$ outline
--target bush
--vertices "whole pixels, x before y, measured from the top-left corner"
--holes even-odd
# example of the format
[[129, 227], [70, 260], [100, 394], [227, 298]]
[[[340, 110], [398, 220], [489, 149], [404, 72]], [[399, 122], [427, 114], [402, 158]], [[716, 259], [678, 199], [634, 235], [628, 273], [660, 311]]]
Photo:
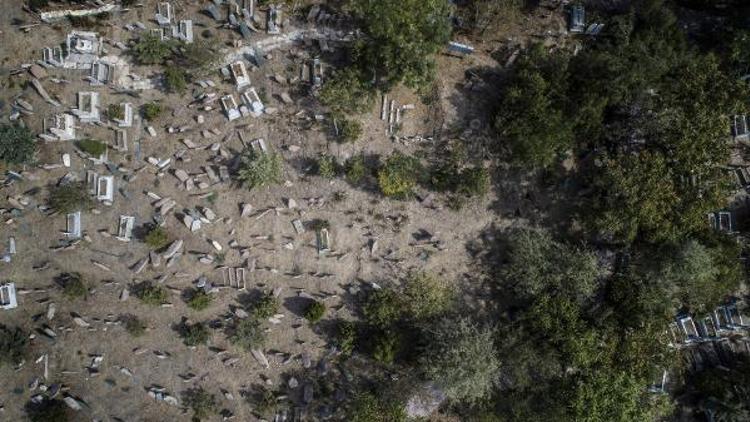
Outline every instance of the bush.
[[187, 302], [188, 307], [196, 311], [200, 311], [205, 309], [209, 307], [212, 302], [213, 298], [210, 294], [207, 294], [204, 290], [200, 289], [193, 289], [190, 293], [189, 298]]
[[187, 44], [181, 45], [180, 52], [176, 58], [177, 64], [194, 75], [203, 75], [209, 73], [212, 69], [216, 68], [222, 59], [222, 55], [217, 41], [205, 39], [197, 39], [191, 44]]
[[255, 393], [248, 397], [248, 401], [253, 405], [258, 416], [265, 417], [269, 420], [273, 418], [273, 415], [277, 413], [279, 407], [278, 402], [278, 398], [274, 392], [263, 385], [261, 385], [256, 389]]
[[186, 391], [183, 395], [183, 401], [186, 406], [192, 409], [194, 414], [193, 419], [197, 421], [208, 418], [218, 411], [218, 405], [214, 395], [208, 393], [203, 388], [197, 387], [199, 388], [192, 388]]
[[168, 232], [163, 227], [159, 226], [153, 226], [146, 235], [144, 239], [145, 243], [152, 248], [156, 250], [166, 247], [171, 241], [171, 238]]
[[192, 324], [185, 322], [183, 322], [176, 328], [182, 338], [184, 344], [188, 346], [197, 346], [206, 344], [210, 338], [210, 332], [206, 324], [199, 322]]
[[329, 179], [335, 178], [337, 171], [337, 165], [336, 161], [334, 157], [329, 155], [323, 155], [318, 159], [317, 166], [317, 173], [322, 177]]
[[135, 295], [146, 304], [154, 306], [159, 306], [167, 301], [167, 291], [160, 285], [156, 285], [148, 281], [146, 281], [135, 287]]
[[153, 121], [161, 114], [163, 110], [160, 104], [156, 102], [152, 102], [142, 105], [142, 114], [144, 118], [149, 121]]
[[115, 119], [120, 120], [124, 119], [125, 115], [125, 111], [123, 106], [119, 104], [110, 104], [107, 109], [107, 114], [110, 119]]
[[48, 200], [50, 206], [60, 213], [69, 213], [77, 211], [85, 211], [94, 206], [94, 202], [87, 191], [84, 183], [71, 183], [55, 187], [51, 191]]
[[362, 134], [362, 128], [361, 124], [357, 121], [346, 119], [337, 120], [338, 134], [338, 139], [340, 142], [349, 143], [356, 142]]
[[423, 321], [445, 313], [447, 312], [452, 304], [453, 296], [453, 291], [448, 287], [444, 281], [426, 273], [416, 273], [410, 275], [405, 282], [403, 294], [404, 311], [409, 318], [416, 321]]
[[100, 141], [92, 139], [85, 139], [77, 142], [78, 148], [84, 152], [92, 157], [97, 158], [104, 154], [107, 150], [107, 145]]
[[372, 106], [375, 96], [375, 91], [371, 84], [367, 82], [367, 78], [361, 74], [353, 67], [349, 67], [339, 71], [322, 86], [320, 93], [320, 101], [332, 111], [337, 114], [363, 113], [369, 110]]
[[6, 365], [10, 365], [14, 366], [20, 364], [24, 359], [27, 353], [28, 345], [28, 337], [26, 333], [18, 327], [10, 328], [4, 325], [0, 324], [0, 368]]
[[88, 290], [82, 278], [81, 274], [77, 273], [66, 273], [61, 276], [60, 279], [63, 289], [63, 294], [67, 297], [73, 299], [81, 298], [87, 296]]
[[387, 330], [377, 334], [374, 338], [373, 349], [373, 358], [377, 361], [386, 364], [390, 364], [394, 362], [400, 348], [401, 342], [401, 338], [397, 331]]
[[337, 333], [335, 342], [340, 351], [343, 356], [351, 356], [357, 341], [357, 333], [355, 324], [350, 321], [341, 320], [338, 324], [337, 329]]
[[36, 142], [33, 134], [28, 128], [15, 124], [2, 124], [0, 127], [0, 160], [10, 164], [22, 164], [30, 162], [33, 158], [36, 151]]
[[464, 169], [461, 173], [460, 182], [458, 186], [458, 192], [471, 197], [479, 197], [483, 196], [488, 192], [490, 184], [490, 176], [488, 170], [482, 167], [472, 167]]
[[371, 291], [363, 305], [362, 311], [365, 319], [370, 325], [381, 328], [387, 328], [399, 321], [402, 317], [404, 308], [401, 297], [394, 289], [378, 289]]
[[235, 345], [238, 346], [247, 351], [263, 346], [266, 340], [266, 334], [258, 320], [253, 318], [247, 318], [240, 321], [236, 327], [234, 332], [230, 337], [230, 342]]
[[186, 89], [188, 81], [188, 75], [182, 68], [175, 66], [167, 66], [164, 71], [164, 76], [165, 86], [168, 92], [177, 93], [182, 93]]
[[144, 33], [137, 41], [135, 45], [130, 49], [137, 63], [143, 65], [151, 65], [160, 64], [172, 54], [168, 43], [161, 40], [159, 36], [151, 33]]
[[314, 324], [321, 320], [325, 313], [326, 309], [325, 305], [319, 301], [313, 301], [308, 307], [305, 312], [304, 317], [312, 324]]
[[31, 422], [65, 422], [73, 420], [70, 415], [71, 410], [68, 407], [63, 401], [55, 399], [43, 399], [41, 403], [29, 402], [25, 405], [25, 410]]
[[237, 179], [245, 186], [250, 189], [280, 182], [282, 177], [282, 166], [281, 157], [275, 153], [257, 153], [252, 150], [246, 150], [241, 157], [240, 167], [237, 174]]
[[385, 196], [403, 199], [410, 196], [419, 179], [419, 175], [422, 171], [421, 166], [416, 158], [407, 156], [399, 152], [394, 152], [381, 167], [378, 173], [378, 181], [380, 189]]
[[121, 317], [121, 321], [124, 325], [125, 329], [131, 336], [135, 337], [139, 337], [145, 333], [146, 326], [139, 318], [132, 314], [128, 314]]
[[278, 299], [271, 292], [262, 296], [258, 302], [254, 304], [253, 308], [250, 313], [252, 317], [259, 320], [263, 320], [269, 318], [278, 313], [280, 307], [280, 303]]
[[368, 392], [357, 394], [354, 398], [347, 414], [349, 422], [403, 422], [407, 421], [407, 417], [405, 407], [402, 403], [387, 400], [381, 395], [376, 395]]
[[352, 157], [347, 160], [345, 167], [345, 171], [346, 179], [352, 184], [357, 184], [365, 177], [367, 170], [365, 164], [364, 156], [358, 155]]

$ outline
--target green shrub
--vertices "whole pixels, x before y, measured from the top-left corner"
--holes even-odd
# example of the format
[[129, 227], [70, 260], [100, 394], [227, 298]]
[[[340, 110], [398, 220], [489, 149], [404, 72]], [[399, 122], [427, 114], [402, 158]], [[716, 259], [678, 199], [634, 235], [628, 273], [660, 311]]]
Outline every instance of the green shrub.
[[188, 81], [188, 75], [185, 70], [179, 67], [175, 66], [167, 66], [164, 71], [164, 76], [165, 86], [168, 91], [174, 93], [182, 93], [186, 89]]
[[201, 289], [193, 289], [191, 293], [187, 302], [188, 307], [194, 310], [199, 311], [203, 310], [209, 307], [212, 302], [213, 298], [212, 296]]
[[278, 313], [280, 307], [280, 303], [277, 297], [275, 297], [271, 292], [262, 296], [254, 305], [250, 313], [252, 317], [257, 319], [262, 320], [269, 318]]
[[378, 181], [380, 189], [385, 196], [397, 198], [405, 198], [411, 195], [414, 188], [419, 180], [419, 176], [422, 170], [421, 166], [416, 158], [407, 156], [399, 152], [394, 152], [381, 167], [378, 173]]
[[60, 213], [70, 213], [76, 211], [85, 211], [94, 206], [94, 202], [87, 191], [84, 183], [70, 183], [52, 188], [48, 200], [49, 205], [54, 209]]
[[488, 170], [482, 167], [473, 167], [462, 170], [460, 180], [458, 187], [458, 192], [471, 197], [479, 197], [483, 196], [488, 192], [490, 184], [490, 176]]
[[210, 394], [200, 387], [188, 389], [183, 395], [183, 401], [185, 405], [193, 410], [194, 415], [193, 420], [198, 421], [209, 418], [218, 411], [218, 405], [214, 395]]
[[350, 356], [354, 350], [357, 340], [357, 332], [355, 324], [353, 322], [343, 320], [338, 322], [337, 333], [335, 342], [340, 351], [343, 356]]
[[222, 55], [219, 43], [212, 39], [196, 39], [193, 43], [181, 45], [180, 52], [176, 58], [176, 61], [178, 65], [193, 75], [204, 75], [209, 73], [218, 66], [222, 59]]
[[373, 358], [377, 361], [386, 364], [390, 364], [394, 362], [400, 349], [401, 341], [401, 336], [395, 331], [391, 330], [387, 330], [377, 334], [374, 339], [373, 344]]
[[62, 284], [63, 294], [67, 297], [73, 299], [81, 298], [87, 296], [88, 290], [84, 282], [80, 273], [66, 273], [61, 276], [60, 280]]
[[77, 142], [78, 148], [87, 154], [97, 159], [107, 151], [107, 145], [100, 141], [92, 139], [84, 139]]
[[159, 36], [151, 33], [144, 33], [137, 41], [130, 51], [131, 51], [137, 63], [143, 65], [151, 65], [160, 64], [171, 55], [171, 50], [169, 44], [161, 40]]
[[336, 121], [338, 129], [338, 138], [339, 142], [348, 143], [354, 142], [359, 139], [362, 134], [362, 126], [358, 121], [346, 119], [341, 119]]
[[357, 394], [352, 401], [347, 413], [347, 420], [351, 422], [407, 422], [407, 417], [404, 404], [389, 400], [380, 395], [376, 395], [368, 392]]
[[36, 151], [36, 144], [34, 135], [28, 128], [15, 124], [0, 124], [0, 160], [10, 164], [22, 164], [30, 162], [33, 158]]
[[124, 325], [125, 329], [131, 336], [135, 337], [139, 337], [145, 333], [146, 326], [139, 318], [132, 314], [128, 314], [121, 317], [121, 321]]
[[144, 239], [145, 243], [152, 248], [156, 250], [166, 247], [171, 241], [171, 238], [168, 232], [163, 227], [159, 226], [153, 226], [146, 235]]
[[188, 346], [197, 346], [206, 344], [210, 338], [210, 332], [205, 323], [198, 322], [191, 324], [184, 322], [178, 327], [178, 331], [182, 339], [184, 344]]
[[255, 392], [255, 393], [248, 397], [248, 401], [253, 405], [258, 416], [266, 418], [270, 421], [277, 412], [279, 407], [277, 395], [275, 393], [264, 385], [260, 385]]
[[235, 345], [238, 346], [247, 351], [264, 346], [266, 339], [266, 334], [259, 321], [254, 318], [247, 318], [241, 320], [237, 325], [234, 332], [230, 337], [230, 342]]
[[325, 313], [326, 309], [325, 305], [319, 301], [313, 301], [308, 307], [305, 312], [304, 317], [312, 324], [314, 324], [321, 320]]
[[375, 92], [371, 84], [367, 82], [367, 78], [361, 74], [353, 67], [348, 67], [338, 72], [323, 85], [320, 92], [320, 101], [336, 114], [362, 113], [367, 111], [371, 108], [374, 101]]
[[149, 121], [153, 121], [161, 114], [163, 110], [160, 104], [156, 102], [151, 102], [143, 105], [142, 110], [142, 114], [145, 119]]
[[156, 285], [148, 281], [142, 283], [135, 288], [135, 294], [143, 303], [154, 306], [159, 306], [166, 302], [168, 295], [166, 290], [160, 285]]
[[357, 184], [365, 177], [367, 170], [365, 163], [364, 157], [360, 155], [351, 157], [347, 161], [345, 167], [345, 171], [346, 179], [352, 184]]
[[322, 177], [326, 178], [331, 179], [335, 177], [337, 172], [337, 165], [336, 161], [334, 157], [329, 155], [323, 155], [318, 159], [317, 166], [317, 173]]
[[281, 157], [275, 153], [257, 153], [252, 150], [246, 150], [241, 157], [240, 167], [237, 174], [237, 179], [245, 186], [250, 189], [280, 182], [282, 177], [282, 166]]
[[74, 420], [70, 415], [71, 411], [63, 401], [55, 399], [45, 399], [38, 403], [29, 401], [25, 407], [25, 410], [31, 422], [66, 422]]
[[444, 281], [436, 277], [426, 273], [413, 273], [408, 276], [404, 284], [403, 294], [404, 312], [408, 318], [417, 321], [423, 321], [446, 313], [451, 307], [454, 296], [453, 292]]
[[395, 290], [385, 288], [371, 291], [367, 297], [363, 305], [362, 311], [366, 321], [371, 325], [381, 328], [386, 328], [391, 326], [401, 319], [404, 311], [404, 305], [401, 297]]
[[20, 364], [24, 359], [27, 353], [28, 345], [28, 337], [26, 333], [18, 327], [10, 328], [4, 325], [0, 324], [0, 368], [6, 365], [10, 365], [14, 366]]

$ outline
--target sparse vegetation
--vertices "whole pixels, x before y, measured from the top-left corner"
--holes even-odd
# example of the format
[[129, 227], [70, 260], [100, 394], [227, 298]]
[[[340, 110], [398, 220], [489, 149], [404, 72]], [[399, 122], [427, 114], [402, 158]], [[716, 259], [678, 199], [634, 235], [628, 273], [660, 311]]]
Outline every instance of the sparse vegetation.
[[94, 206], [94, 202], [83, 183], [69, 183], [51, 188], [48, 200], [49, 205], [55, 210], [60, 213], [69, 213], [77, 211], [87, 211]]
[[201, 289], [192, 289], [188, 294], [188, 298], [187, 303], [188, 307], [196, 311], [200, 311], [204, 310], [209, 307], [213, 300], [212, 296]]
[[342, 356], [351, 356], [357, 342], [357, 333], [355, 324], [350, 321], [340, 320], [337, 327], [336, 345], [340, 351]]
[[363, 113], [367, 111], [372, 107], [375, 97], [375, 92], [372, 86], [369, 82], [364, 82], [367, 78], [356, 69], [351, 67], [339, 71], [329, 80], [325, 83], [321, 89], [320, 96], [320, 101], [332, 111], [338, 115], [347, 115], [353, 113]]
[[312, 324], [314, 324], [321, 320], [325, 313], [326, 309], [325, 304], [319, 301], [313, 301], [307, 308], [305, 312], [304, 317]]
[[125, 115], [125, 111], [123, 106], [120, 104], [110, 104], [107, 109], [107, 114], [110, 119], [116, 119], [120, 120], [124, 119]]
[[177, 93], [181, 93], [185, 91], [188, 83], [188, 74], [184, 69], [175, 65], [169, 65], [164, 70], [164, 79], [165, 87], [168, 92]]
[[361, 124], [357, 121], [349, 119], [344, 118], [336, 119], [336, 123], [338, 130], [338, 138], [339, 142], [345, 143], [349, 143], [354, 142], [358, 140], [362, 134], [362, 128]]
[[201, 387], [195, 387], [186, 391], [183, 396], [183, 403], [193, 411], [193, 421], [199, 421], [208, 418], [218, 412], [218, 404], [214, 395], [207, 392]]
[[252, 307], [250, 311], [252, 317], [261, 320], [267, 319], [278, 313], [280, 308], [280, 303], [278, 298], [271, 293], [263, 295]]
[[107, 150], [107, 145], [100, 141], [93, 139], [88, 138], [77, 142], [76, 144], [80, 150], [81, 150], [92, 157], [97, 158], [104, 154]]
[[142, 114], [144, 118], [149, 121], [153, 121], [157, 119], [162, 112], [163, 111], [162, 107], [159, 103], [155, 102], [150, 102], [143, 105], [142, 110]]
[[192, 346], [204, 345], [210, 340], [210, 332], [205, 323], [199, 322], [191, 323], [184, 321], [178, 325], [177, 330], [185, 345]]
[[276, 153], [256, 153], [252, 149], [244, 152], [241, 158], [241, 163], [237, 174], [237, 178], [243, 185], [249, 189], [257, 188], [271, 184], [280, 183], [282, 176], [282, 164], [281, 157]]
[[124, 326], [126, 331], [133, 337], [138, 337], [142, 336], [145, 332], [146, 326], [139, 318], [132, 314], [128, 314], [121, 317], [120, 319]]
[[30, 162], [34, 157], [36, 150], [36, 144], [34, 134], [26, 127], [15, 124], [0, 124], [0, 161], [10, 164], [22, 164]]
[[63, 289], [63, 294], [70, 299], [76, 299], [85, 297], [88, 293], [88, 289], [80, 273], [65, 273], [60, 276], [59, 280]]
[[151, 282], [147, 281], [139, 284], [134, 287], [134, 294], [144, 303], [153, 306], [159, 306], [167, 302], [168, 294], [166, 289], [160, 285], [154, 284]]
[[360, 155], [357, 155], [352, 157], [346, 162], [345, 169], [346, 178], [350, 183], [355, 184], [359, 184], [366, 175], [367, 171], [365, 164], [364, 157]]
[[149, 32], [144, 32], [136, 42], [130, 49], [135, 59], [138, 64], [145, 65], [151, 65], [162, 64], [171, 54], [171, 49], [169, 43], [161, 40], [160, 37]]
[[167, 246], [171, 241], [171, 237], [165, 228], [161, 226], [152, 226], [148, 231], [144, 238], [144, 242], [153, 249], [158, 250], [163, 248]]
[[28, 335], [19, 327], [15, 327], [11, 328], [7, 326], [0, 324], [0, 368], [7, 365], [12, 366], [19, 365], [25, 358], [28, 350]]
[[62, 400], [55, 399], [43, 398], [41, 402], [38, 403], [31, 401], [26, 404], [25, 410], [31, 422], [66, 422], [75, 420], [70, 415], [71, 410], [68, 407]]
[[317, 164], [317, 172], [319, 176], [329, 179], [331, 179], [335, 177], [337, 173], [337, 165], [336, 161], [334, 157], [329, 155], [323, 155], [318, 159]]
[[235, 328], [234, 333], [229, 337], [231, 343], [247, 351], [261, 347], [265, 344], [266, 338], [265, 332], [260, 322], [254, 318], [245, 318], [240, 321]]

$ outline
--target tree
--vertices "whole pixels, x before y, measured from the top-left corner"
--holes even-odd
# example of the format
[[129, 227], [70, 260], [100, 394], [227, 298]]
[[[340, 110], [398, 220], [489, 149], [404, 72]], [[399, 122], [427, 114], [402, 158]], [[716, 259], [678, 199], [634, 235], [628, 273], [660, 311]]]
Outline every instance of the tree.
[[83, 183], [67, 183], [69, 184], [60, 185], [52, 188], [49, 195], [48, 202], [51, 207], [60, 213], [69, 213], [77, 211], [86, 211], [94, 206], [94, 203]]
[[0, 160], [10, 164], [24, 164], [30, 162], [34, 157], [36, 150], [36, 143], [33, 133], [26, 127], [15, 124], [0, 124]]
[[247, 318], [241, 320], [235, 328], [234, 332], [230, 337], [230, 342], [242, 348], [247, 351], [257, 348], [262, 347], [266, 340], [266, 336], [260, 322], [254, 318]]
[[260, 187], [280, 182], [282, 177], [282, 166], [281, 157], [275, 153], [257, 153], [252, 150], [247, 150], [242, 155], [240, 159], [240, 167], [237, 173], [237, 179], [245, 186], [249, 189]]
[[405, 198], [411, 195], [413, 190], [420, 178], [421, 166], [419, 162], [416, 158], [405, 155], [399, 152], [394, 152], [381, 167], [378, 173], [378, 182], [382, 193], [386, 196], [401, 199]]
[[367, 78], [357, 69], [353, 67], [348, 67], [336, 72], [322, 87], [319, 96], [321, 103], [328, 107], [335, 115], [345, 115], [355, 113], [363, 113], [371, 109], [375, 98], [375, 91], [371, 83], [367, 82]]
[[171, 49], [169, 43], [162, 41], [158, 35], [147, 32], [147, 33], [142, 34], [130, 50], [138, 64], [145, 65], [154, 65], [163, 63], [171, 54]]
[[183, 401], [185, 405], [193, 410], [193, 420], [198, 421], [209, 418], [218, 411], [218, 405], [215, 396], [207, 392], [201, 387], [196, 387], [188, 390], [183, 393]]
[[448, 43], [451, 31], [450, 22], [451, 7], [448, 3], [438, 0], [386, 0], [380, 1], [354, 0], [351, 5], [353, 14], [360, 22], [360, 27], [365, 35], [355, 43], [355, 62], [362, 71], [373, 72], [379, 87], [386, 90], [403, 81], [411, 87], [425, 86], [432, 77], [435, 65], [432, 56]]
[[167, 91], [173, 93], [180, 93], [184, 92], [187, 86], [188, 74], [184, 69], [175, 65], [169, 65], [164, 70], [164, 80]]
[[10, 328], [4, 325], [0, 324], [0, 367], [7, 365], [12, 365], [14, 366], [20, 364], [26, 356], [28, 351], [28, 335], [19, 327]]
[[420, 364], [426, 378], [435, 382], [437, 386], [443, 390], [450, 400], [471, 403], [489, 396], [498, 379], [500, 364], [493, 347], [494, 341], [494, 333], [492, 329], [480, 326], [467, 318], [443, 318], [433, 325], [427, 327], [425, 337], [428, 342], [420, 359]]

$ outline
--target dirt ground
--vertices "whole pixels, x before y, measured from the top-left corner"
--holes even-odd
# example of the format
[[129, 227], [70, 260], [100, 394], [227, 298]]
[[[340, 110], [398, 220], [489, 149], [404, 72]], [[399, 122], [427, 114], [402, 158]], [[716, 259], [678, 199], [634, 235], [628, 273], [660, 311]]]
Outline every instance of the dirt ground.
[[[356, 143], [342, 145], [329, 141], [328, 124], [319, 123], [306, 130], [300, 116], [311, 118], [320, 111], [314, 100], [300, 94], [298, 87], [276, 83], [271, 76], [295, 77], [301, 63], [296, 56], [316, 54], [313, 43], [292, 43], [278, 47], [264, 65], [250, 72], [253, 87], [266, 93], [267, 107], [279, 107], [277, 114], [228, 122], [218, 107], [208, 112], [186, 107], [191, 96], [204, 90], [193, 84], [185, 95], [166, 95], [160, 90], [143, 91], [138, 99], [116, 93], [108, 86], [93, 87], [83, 80], [86, 72], [50, 69], [50, 76], [70, 81], [64, 84], [42, 81], [49, 92], [64, 104], [57, 109], [44, 102], [31, 87], [24, 88], [29, 73], [9, 74], [41, 58], [41, 47], [61, 43], [71, 28], [67, 22], [38, 25], [25, 34], [13, 24], [37, 22], [14, 0], [2, 0], [4, 14], [0, 21], [0, 98], [5, 104], [0, 115], [6, 121], [11, 103], [19, 96], [34, 105], [34, 115], [22, 118], [36, 133], [42, 131], [41, 118], [74, 107], [76, 91], [99, 91], [102, 108], [114, 102], [131, 102], [135, 108], [154, 99], [168, 109], [153, 125], [159, 136], [148, 136], [144, 123], [129, 129], [129, 151], [122, 154], [110, 149], [109, 160], [121, 169], [115, 173], [117, 191], [112, 206], [97, 205], [95, 212], [84, 213], [81, 224], [87, 238], [70, 250], [52, 250], [64, 242], [65, 216], [44, 214], [37, 208], [46, 201], [45, 188], [69, 172], [84, 181], [86, 169], [109, 175], [109, 169], [81, 157], [72, 142], [40, 143], [37, 166], [27, 167], [23, 179], [2, 188], [0, 239], [16, 238], [17, 252], [10, 264], [0, 264], [0, 281], [14, 281], [19, 290], [19, 307], [0, 313], [0, 323], [21, 326], [33, 333], [31, 358], [20, 369], [0, 368], [0, 420], [23, 420], [22, 406], [40, 390], [30, 391], [29, 384], [37, 377], [44, 385], [60, 384], [85, 404], [78, 420], [186, 420], [190, 411], [153, 400], [146, 393], [147, 388], [158, 384], [176, 397], [192, 386], [202, 386], [240, 421], [255, 420], [252, 406], [240, 396], [253, 384], [264, 384], [287, 395], [300, 407], [300, 388], [287, 388], [288, 374], [302, 371], [302, 354], [308, 353], [315, 363], [327, 354], [326, 323], [312, 327], [301, 317], [303, 297], [320, 298], [328, 307], [325, 320], [354, 317], [353, 292], [367, 283], [398, 279], [411, 270], [430, 271], [460, 286], [468, 277], [472, 263], [465, 246], [490, 227], [506, 227], [514, 222], [497, 214], [497, 203], [510, 210], [518, 209], [521, 190], [502, 198], [495, 192], [454, 212], [436, 198], [437, 207], [428, 207], [417, 201], [390, 201], [378, 194], [372, 177], [363, 187], [353, 187], [340, 178], [329, 180], [309, 175], [309, 161], [326, 152], [342, 160], [356, 154], [383, 155], [397, 149], [416, 154], [428, 145], [404, 145], [386, 136], [379, 103], [361, 117], [365, 134]], [[466, 70], [497, 67], [493, 45], [480, 45], [475, 55], [465, 59], [439, 56], [439, 102], [427, 106], [408, 89], [400, 88], [389, 94], [401, 104], [415, 104], [416, 108], [404, 115], [400, 135], [431, 135], [447, 128], [472, 126], [476, 133], [486, 133], [491, 123], [479, 101], [487, 92], [466, 90]], [[203, 173], [202, 167], [228, 161], [210, 149], [189, 150], [177, 159], [185, 138], [205, 147], [216, 143], [231, 156], [243, 149], [236, 132], [239, 125], [248, 139], [265, 138], [268, 147], [283, 154], [285, 184], [249, 191], [226, 182], [211, 185], [208, 189], [186, 191], [171, 172], [180, 168], [192, 175]], [[183, 317], [220, 326], [230, 320], [245, 295], [281, 288], [283, 318], [279, 324], [266, 323], [269, 333], [265, 351], [271, 366], [266, 370], [249, 354], [231, 345], [221, 328], [213, 330], [209, 347], [186, 348], [172, 327]], [[136, 238], [127, 243], [115, 239], [119, 215], [135, 215], [137, 227], [149, 222], [156, 213], [146, 191], [175, 199], [178, 205], [166, 216], [165, 227], [173, 238], [185, 241], [183, 257], [171, 268], [149, 266], [136, 275], [130, 268], [150, 251], [147, 245]], [[216, 265], [197, 262], [200, 255], [214, 252], [210, 240], [220, 241], [225, 253], [223, 266], [257, 268], [249, 274], [247, 291], [221, 287], [209, 309], [198, 312], [189, 309], [180, 296], [202, 276], [216, 283], [222, 279]], [[114, 17], [97, 32], [112, 42], [104, 45], [110, 55], [121, 53], [112, 43], [136, 37], [122, 26], [139, 20], [152, 29], [156, 2], [148, 0], [140, 7]], [[171, 293], [169, 307], [150, 307], [133, 297], [121, 302], [121, 290], [144, 280], [160, 280]], [[241, 36], [197, 12], [200, 1], [173, 2], [178, 18], [190, 17], [196, 22], [196, 39], [205, 26], [230, 45]], [[327, 219], [331, 226], [332, 252], [318, 255], [312, 230], [296, 236], [291, 220]], [[63, 297], [53, 278], [62, 272], [81, 272], [91, 289], [87, 298], [72, 301]], [[180, 221], [184, 211], [206, 205], [216, 213], [218, 220], [193, 233]], [[92, 125], [78, 123], [78, 138], [90, 137], [114, 143], [112, 124]], [[148, 324], [147, 334], [136, 339], [128, 335], [117, 319], [124, 314], [135, 314]], [[413, 232], [424, 229], [445, 243], [444, 250], [414, 244]], [[211, 92], [237, 94], [233, 84], [217, 71], [206, 76], [217, 84]], [[29, 203], [18, 215], [11, 215], [7, 197], [27, 196]], [[170, 170], [161, 175], [145, 158], [172, 159]], [[40, 165], [60, 162], [63, 153], [71, 153], [72, 167], [43, 170]], [[96, 377], [86, 372], [94, 354], [104, 357]], [[58, 334], [53, 341], [35, 331], [46, 324]], [[47, 354], [49, 365], [48, 379], [43, 378], [43, 365], [33, 360]], [[138, 66], [130, 70], [146, 78], [158, 69]], [[240, 203], [252, 204], [253, 216], [240, 218]], [[284, 91], [292, 93], [295, 103], [287, 106], [278, 97]], [[56, 317], [48, 322], [45, 315], [50, 302], [57, 305]], [[190, 132], [169, 134], [167, 127], [192, 126]], [[145, 167], [134, 181], [126, 182], [122, 176]], [[85, 329], [72, 321], [78, 314], [91, 325]], [[243, 46], [269, 37], [262, 31]], [[203, 129], [217, 129], [221, 134], [203, 137]], [[198, 197], [205, 192], [217, 192], [213, 201]], [[288, 210], [286, 198], [297, 200], [298, 208]], [[240, 359], [230, 367], [222, 363], [232, 356]], [[179, 376], [191, 373], [197, 375], [187, 383]], [[291, 20], [283, 30], [290, 32], [298, 22]], [[203, 125], [196, 124], [197, 114], [206, 116]], [[156, 351], [170, 354], [167, 359], [158, 359]], [[135, 152], [135, 140], [140, 140], [140, 154]], [[371, 243], [376, 240], [378, 247], [371, 253]], [[101, 262], [110, 272], [92, 264]], [[518, 39], [501, 43], [514, 46]]]

